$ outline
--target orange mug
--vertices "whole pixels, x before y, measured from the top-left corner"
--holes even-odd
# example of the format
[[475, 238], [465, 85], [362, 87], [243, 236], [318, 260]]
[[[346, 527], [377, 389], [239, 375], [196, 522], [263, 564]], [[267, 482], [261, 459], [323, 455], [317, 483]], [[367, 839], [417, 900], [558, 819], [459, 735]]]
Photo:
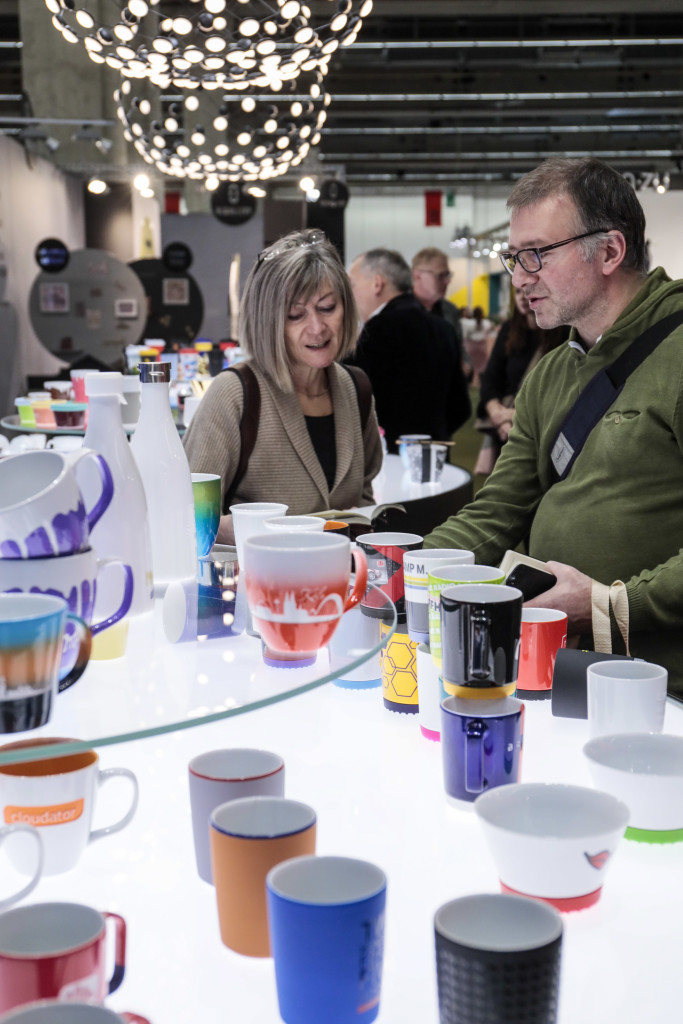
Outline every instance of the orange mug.
[[291, 858], [315, 853], [316, 835], [316, 813], [309, 805], [281, 797], [257, 796], [238, 799], [220, 805], [212, 813], [210, 819], [210, 836], [212, 871], [216, 893], [221, 940], [225, 945], [241, 954], [256, 957], [270, 957], [266, 901], [266, 876], [272, 867]]

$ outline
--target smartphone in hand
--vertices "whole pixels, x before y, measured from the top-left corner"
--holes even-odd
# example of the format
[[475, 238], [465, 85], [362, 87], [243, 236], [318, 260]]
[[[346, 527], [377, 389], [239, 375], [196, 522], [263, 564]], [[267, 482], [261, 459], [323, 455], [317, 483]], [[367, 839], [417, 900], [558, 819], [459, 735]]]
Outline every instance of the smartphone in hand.
[[512, 570], [506, 578], [506, 584], [515, 587], [521, 591], [525, 601], [531, 600], [553, 587], [558, 580], [551, 572], [521, 563], [519, 563]]

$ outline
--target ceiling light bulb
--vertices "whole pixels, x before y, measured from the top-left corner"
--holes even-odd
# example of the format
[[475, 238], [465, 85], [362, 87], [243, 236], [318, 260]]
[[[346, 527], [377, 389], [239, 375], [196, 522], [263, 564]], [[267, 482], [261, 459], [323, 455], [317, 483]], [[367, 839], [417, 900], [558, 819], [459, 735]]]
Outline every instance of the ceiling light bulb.
[[252, 112], [256, 109], [256, 104], [255, 100], [251, 97], [245, 97], [241, 102], [241, 108], [246, 112]]
[[257, 34], [259, 29], [259, 22], [253, 18], [246, 18], [239, 24], [239, 30], [240, 34], [246, 37], [251, 37]]
[[173, 31], [180, 35], [188, 35], [192, 30], [192, 23], [190, 19], [185, 17], [177, 17], [173, 19]]
[[88, 183], [87, 187], [89, 192], [96, 195], [100, 195], [107, 191], [107, 186], [106, 182], [98, 178], [92, 178]]
[[267, 194], [266, 190], [258, 186], [251, 186], [247, 189], [247, 193], [251, 195], [256, 198], [265, 198]]
[[310, 176], [305, 176], [300, 179], [299, 184], [300, 189], [305, 192], [309, 192], [315, 188], [315, 180]]
[[220, 115], [213, 119], [213, 126], [216, 131], [222, 132], [226, 130], [228, 126], [228, 119], [224, 116]]
[[135, 17], [140, 18], [144, 17], [148, 12], [149, 9], [146, 0], [128, 0], [128, 9]]
[[212, 14], [219, 14], [223, 12], [226, 6], [226, 0], [204, 0], [205, 9]]
[[140, 190], [140, 196], [144, 198], [153, 198], [155, 193], [152, 188], [145, 188]]
[[199, 106], [199, 102], [198, 98], [194, 95], [190, 95], [184, 100], [184, 105], [187, 110], [192, 112], [197, 110]]
[[133, 182], [134, 187], [139, 191], [146, 188], [149, 188], [150, 182], [148, 177], [145, 173], [140, 173], [134, 177]]

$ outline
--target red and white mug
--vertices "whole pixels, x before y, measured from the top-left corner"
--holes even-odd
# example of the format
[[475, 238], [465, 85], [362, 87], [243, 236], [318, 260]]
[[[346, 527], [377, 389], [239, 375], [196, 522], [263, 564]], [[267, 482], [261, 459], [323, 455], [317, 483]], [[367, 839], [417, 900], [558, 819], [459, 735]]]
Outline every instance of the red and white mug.
[[367, 580], [367, 563], [362, 551], [354, 550], [355, 581], [350, 594], [351, 550], [349, 539], [322, 531], [295, 534], [275, 533], [250, 537], [244, 542], [244, 572], [248, 604], [255, 625], [269, 649], [284, 653], [312, 653], [327, 645], [344, 613], [358, 604], [365, 593]]
[[[66, 902], [49, 902], [13, 908], [0, 915], [0, 1013], [40, 1000], [49, 999], [77, 1003], [101, 1003], [107, 994], [116, 990], [123, 980], [125, 969], [126, 926], [123, 918], [115, 914], [103, 913], [85, 905]], [[107, 977], [108, 920], [112, 921], [114, 937], [114, 969], [111, 977]]]

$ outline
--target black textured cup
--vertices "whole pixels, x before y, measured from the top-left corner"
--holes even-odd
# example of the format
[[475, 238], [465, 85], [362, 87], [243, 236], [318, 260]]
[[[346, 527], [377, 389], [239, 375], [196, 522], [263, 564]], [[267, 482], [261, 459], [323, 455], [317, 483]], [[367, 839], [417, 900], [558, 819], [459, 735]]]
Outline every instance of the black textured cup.
[[547, 904], [522, 897], [500, 894], [484, 894], [461, 897], [441, 906], [435, 916], [435, 930], [439, 1011], [440, 1024], [554, 1024], [557, 1018], [562, 934], [562, 923], [559, 913]]

